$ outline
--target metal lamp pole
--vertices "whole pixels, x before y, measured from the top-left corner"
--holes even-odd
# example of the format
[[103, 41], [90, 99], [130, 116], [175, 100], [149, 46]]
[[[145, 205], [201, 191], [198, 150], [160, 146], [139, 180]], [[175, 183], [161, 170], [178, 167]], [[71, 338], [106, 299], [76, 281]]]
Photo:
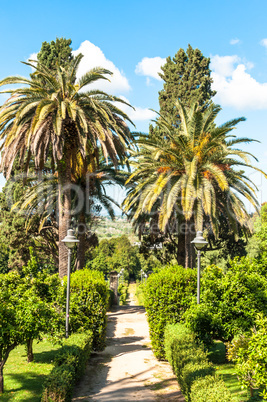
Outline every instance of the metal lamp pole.
[[194, 244], [197, 251], [197, 304], [200, 304], [200, 275], [201, 261], [200, 263], [201, 255], [201, 250], [208, 242], [204, 239], [202, 235], [202, 231], [198, 231], [196, 236], [194, 240], [190, 243], [193, 243]]
[[71, 261], [72, 249], [79, 240], [75, 237], [74, 232], [71, 228], [67, 231], [67, 235], [62, 241], [68, 249], [68, 260], [67, 281], [67, 288], [66, 309], [66, 338], [68, 338], [69, 334], [69, 315], [70, 295], [70, 281], [71, 265]]

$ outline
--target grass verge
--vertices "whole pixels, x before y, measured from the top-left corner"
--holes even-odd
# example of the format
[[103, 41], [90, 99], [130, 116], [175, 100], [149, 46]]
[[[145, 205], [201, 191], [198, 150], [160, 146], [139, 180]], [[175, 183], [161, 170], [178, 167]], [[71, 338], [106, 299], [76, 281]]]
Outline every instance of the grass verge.
[[59, 345], [53, 345], [47, 341], [43, 341], [39, 343], [34, 342], [33, 348], [34, 354], [34, 362], [30, 363], [27, 363], [27, 358], [25, 346], [19, 346], [12, 351], [4, 368], [4, 388], [5, 392], [0, 397], [1, 402], [13, 401], [34, 402], [40, 402], [43, 389], [43, 384], [45, 379], [51, 371], [53, 367], [53, 360], [57, 350], [62, 347]]
[[209, 358], [216, 367], [216, 373], [222, 378], [226, 385], [229, 390], [237, 402], [258, 402], [263, 401], [263, 398], [259, 396], [257, 390], [254, 391], [255, 396], [250, 397], [248, 390], [242, 389], [239, 383], [236, 373], [234, 364], [225, 361], [225, 346], [222, 342], [218, 341], [219, 342], [215, 342], [214, 346], [210, 349]]

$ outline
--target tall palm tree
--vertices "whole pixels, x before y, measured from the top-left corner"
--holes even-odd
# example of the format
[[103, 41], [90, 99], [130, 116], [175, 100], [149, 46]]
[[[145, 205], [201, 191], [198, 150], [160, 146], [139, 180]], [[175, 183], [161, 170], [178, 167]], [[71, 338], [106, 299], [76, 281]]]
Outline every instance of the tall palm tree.
[[[106, 187], [112, 185], [124, 186], [126, 171], [115, 169], [112, 164], [107, 165], [101, 155], [99, 162], [94, 155], [88, 154], [86, 160], [80, 159], [76, 166], [76, 170], [72, 174], [72, 182], [76, 184], [75, 189], [78, 189], [78, 193], [74, 190], [71, 195], [72, 203], [72, 211], [76, 208], [76, 212], [72, 218], [74, 226], [78, 228], [78, 236], [79, 242], [77, 250], [77, 256], [75, 265], [76, 269], [80, 269], [84, 267], [85, 259], [85, 252], [91, 241], [95, 239], [95, 235], [91, 233], [91, 227], [99, 208], [103, 207], [112, 220], [115, 216], [113, 206], [120, 206], [106, 193]], [[52, 226], [57, 230], [57, 224], [56, 219], [58, 208], [58, 196], [59, 188], [57, 175], [52, 175], [48, 173], [43, 175], [41, 181], [37, 175], [27, 179], [28, 188], [24, 195], [13, 207], [26, 215], [26, 230], [30, 229], [32, 225], [36, 223], [37, 215], [39, 220], [39, 232], [42, 233]], [[84, 201], [81, 206], [81, 199]]]
[[96, 68], [91, 70], [78, 80], [76, 79], [77, 71], [82, 55], [78, 55], [66, 68], [59, 66], [55, 72], [49, 70], [41, 64], [24, 63], [36, 69], [30, 79], [19, 77], [8, 77], [0, 82], [0, 86], [11, 84], [22, 84], [27, 86], [6, 90], [1, 93], [10, 93], [10, 97], [0, 109], [0, 134], [2, 152], [1, 169], [8, 179], [15, 159], [18, 155], [20, 165], [27, 172], [30, 163], [33, 159], [37, 171], [42, 172], [46, 161], [51, 157], [51, 170], [57, 172], [59, 183], [59, 274], [62, 278], [66, 273], [67, 257], [67, 251], [62, 241], [65, 236], [70, 223], [71, 199], [71, 174], [77, 164], [77, 152], [83, 159], [87, 157], [88, 142], [94, 150], [100, 145], [105, 158], [110, 158], [115, 167], [119, 160], [123, 158], [125, 146], [131, 142], [131, 134], [124, 120], [130, 121], [126, 114], [114, 105], [114, 101], [125, 103], [120, 99], [97, 90], [85, 91], [87, 85], [92, 84], [101, 79], [106, 79], [111, 72], [101, 68]]
[[[211, 105], [202, 113], [198, 108], [198, 104], [194, 103], [190, 110], [186, 110], [178, 100], [176, 106], [181, 118], [180, 126], [176, 129], [165, 119], [161, 115], [156, 123], [160, 129], [155, 131], [151, 137], [142, 136], [139, 140], [140, 150], [136, 155], [137, 159], [134, 163], [137, 168], [129, 179], [129, 183], [134, 183], [124, 203], [126, 212], [132, 211], [133, 222], [137, 222], [141, 215], [145, 213], [158, 212], [158, 225], [161, 232], [166, 232], [171, 221], [176, 216], [182, 215], [185, 222], [185, 266], [194, 266], [194, 254], [191, 243], [196, 230], [202, 230], [204, 220], [209, 218], [214, 234], [218, 235], [218, 211], [223, 212], [227, 217], [232, 228], [236, 231], [236, 222], [245, 227], [249, 217], [240, 195], [248, 200], [257, 210], [258, 204], [255, 193], [256, 187], [244, 173], [243, 168], [248, 167], [259, 171], [265, 175], [262, 171], [251, 165], [249, 158], [254, 156], [249, 153], [233, 147], [237, 144], [254, 141], [247, 138], [236, 138], [231, 132], [243, 118], [232, 120], [216, 128], [215, 121], [220, 109], [218, 105]], [[234, 168], [239, 166], [239, 171]]]

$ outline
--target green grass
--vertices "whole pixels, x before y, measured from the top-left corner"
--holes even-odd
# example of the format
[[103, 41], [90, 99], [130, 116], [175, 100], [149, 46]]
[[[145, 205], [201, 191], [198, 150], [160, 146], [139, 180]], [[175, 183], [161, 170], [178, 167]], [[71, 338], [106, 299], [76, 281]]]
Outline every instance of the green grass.
[[144, 306], [144, 294], [143, 289], [141, 284], [137, 284], [136, 286], [135, 297], [137, 300], [137, 305], [140, 306]]
[[47, 375], [49, 374], [53, 367], [53, 361], [56, 351], [61, 348], [60, 345], [53, 345], [47, 341], [43, 341], [39, 343], [34, 342], [33, 348], [34, 356], [34, 363], [27, 363], [26, 350], [24, 346], [19, 346], [11, 352], [7, 362], [4, 367], [4, 393], [0, 398], [1, 402], [13, 401], [34, 402], [40, 402], [43, 388], [41, 387]]
[[263, 401], [263, 398], [259, 396], [257, 390], [254, 391], [254, 398], [250, 397], [248, 390], [242, 389], [239, 383], [235, 370], [234, 364], [225, 361], [225, 345], [221, 342], [217, 341], [212, 348], [210, 348], [209, 354], [209, 358], [214, 364], [216, 368], [216, 372], [223, 380], [233, 396], [236, 402], [241, 402]]

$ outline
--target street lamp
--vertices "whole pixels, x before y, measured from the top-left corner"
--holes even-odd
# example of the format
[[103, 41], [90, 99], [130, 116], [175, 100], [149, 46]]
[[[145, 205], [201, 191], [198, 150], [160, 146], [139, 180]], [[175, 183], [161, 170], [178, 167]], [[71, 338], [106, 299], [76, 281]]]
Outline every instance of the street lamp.
[[75, 244], [79, 242], [76, 237], [75, 238], [74, 232], [71, 228], [67, 231], [67, 235], [62, 241], [68, 249], [68, 261], [67, 282], [67, 290], [66, 311], [66, 338], [68, 338], [69, 334], [69, 311], [70, 291], [70, 282], [71, 262], [71, 251]]
[[194, 240], [190, 242], [194, 244], [196, 249], [197, 249], [197, 257], [198, 261], [197, 270], [197, 304], [200, 304], [200, 264], [201, 250], [208, 242], [204, 239], [202, 235], [202, 231], [198, 231], [196, 236]]

